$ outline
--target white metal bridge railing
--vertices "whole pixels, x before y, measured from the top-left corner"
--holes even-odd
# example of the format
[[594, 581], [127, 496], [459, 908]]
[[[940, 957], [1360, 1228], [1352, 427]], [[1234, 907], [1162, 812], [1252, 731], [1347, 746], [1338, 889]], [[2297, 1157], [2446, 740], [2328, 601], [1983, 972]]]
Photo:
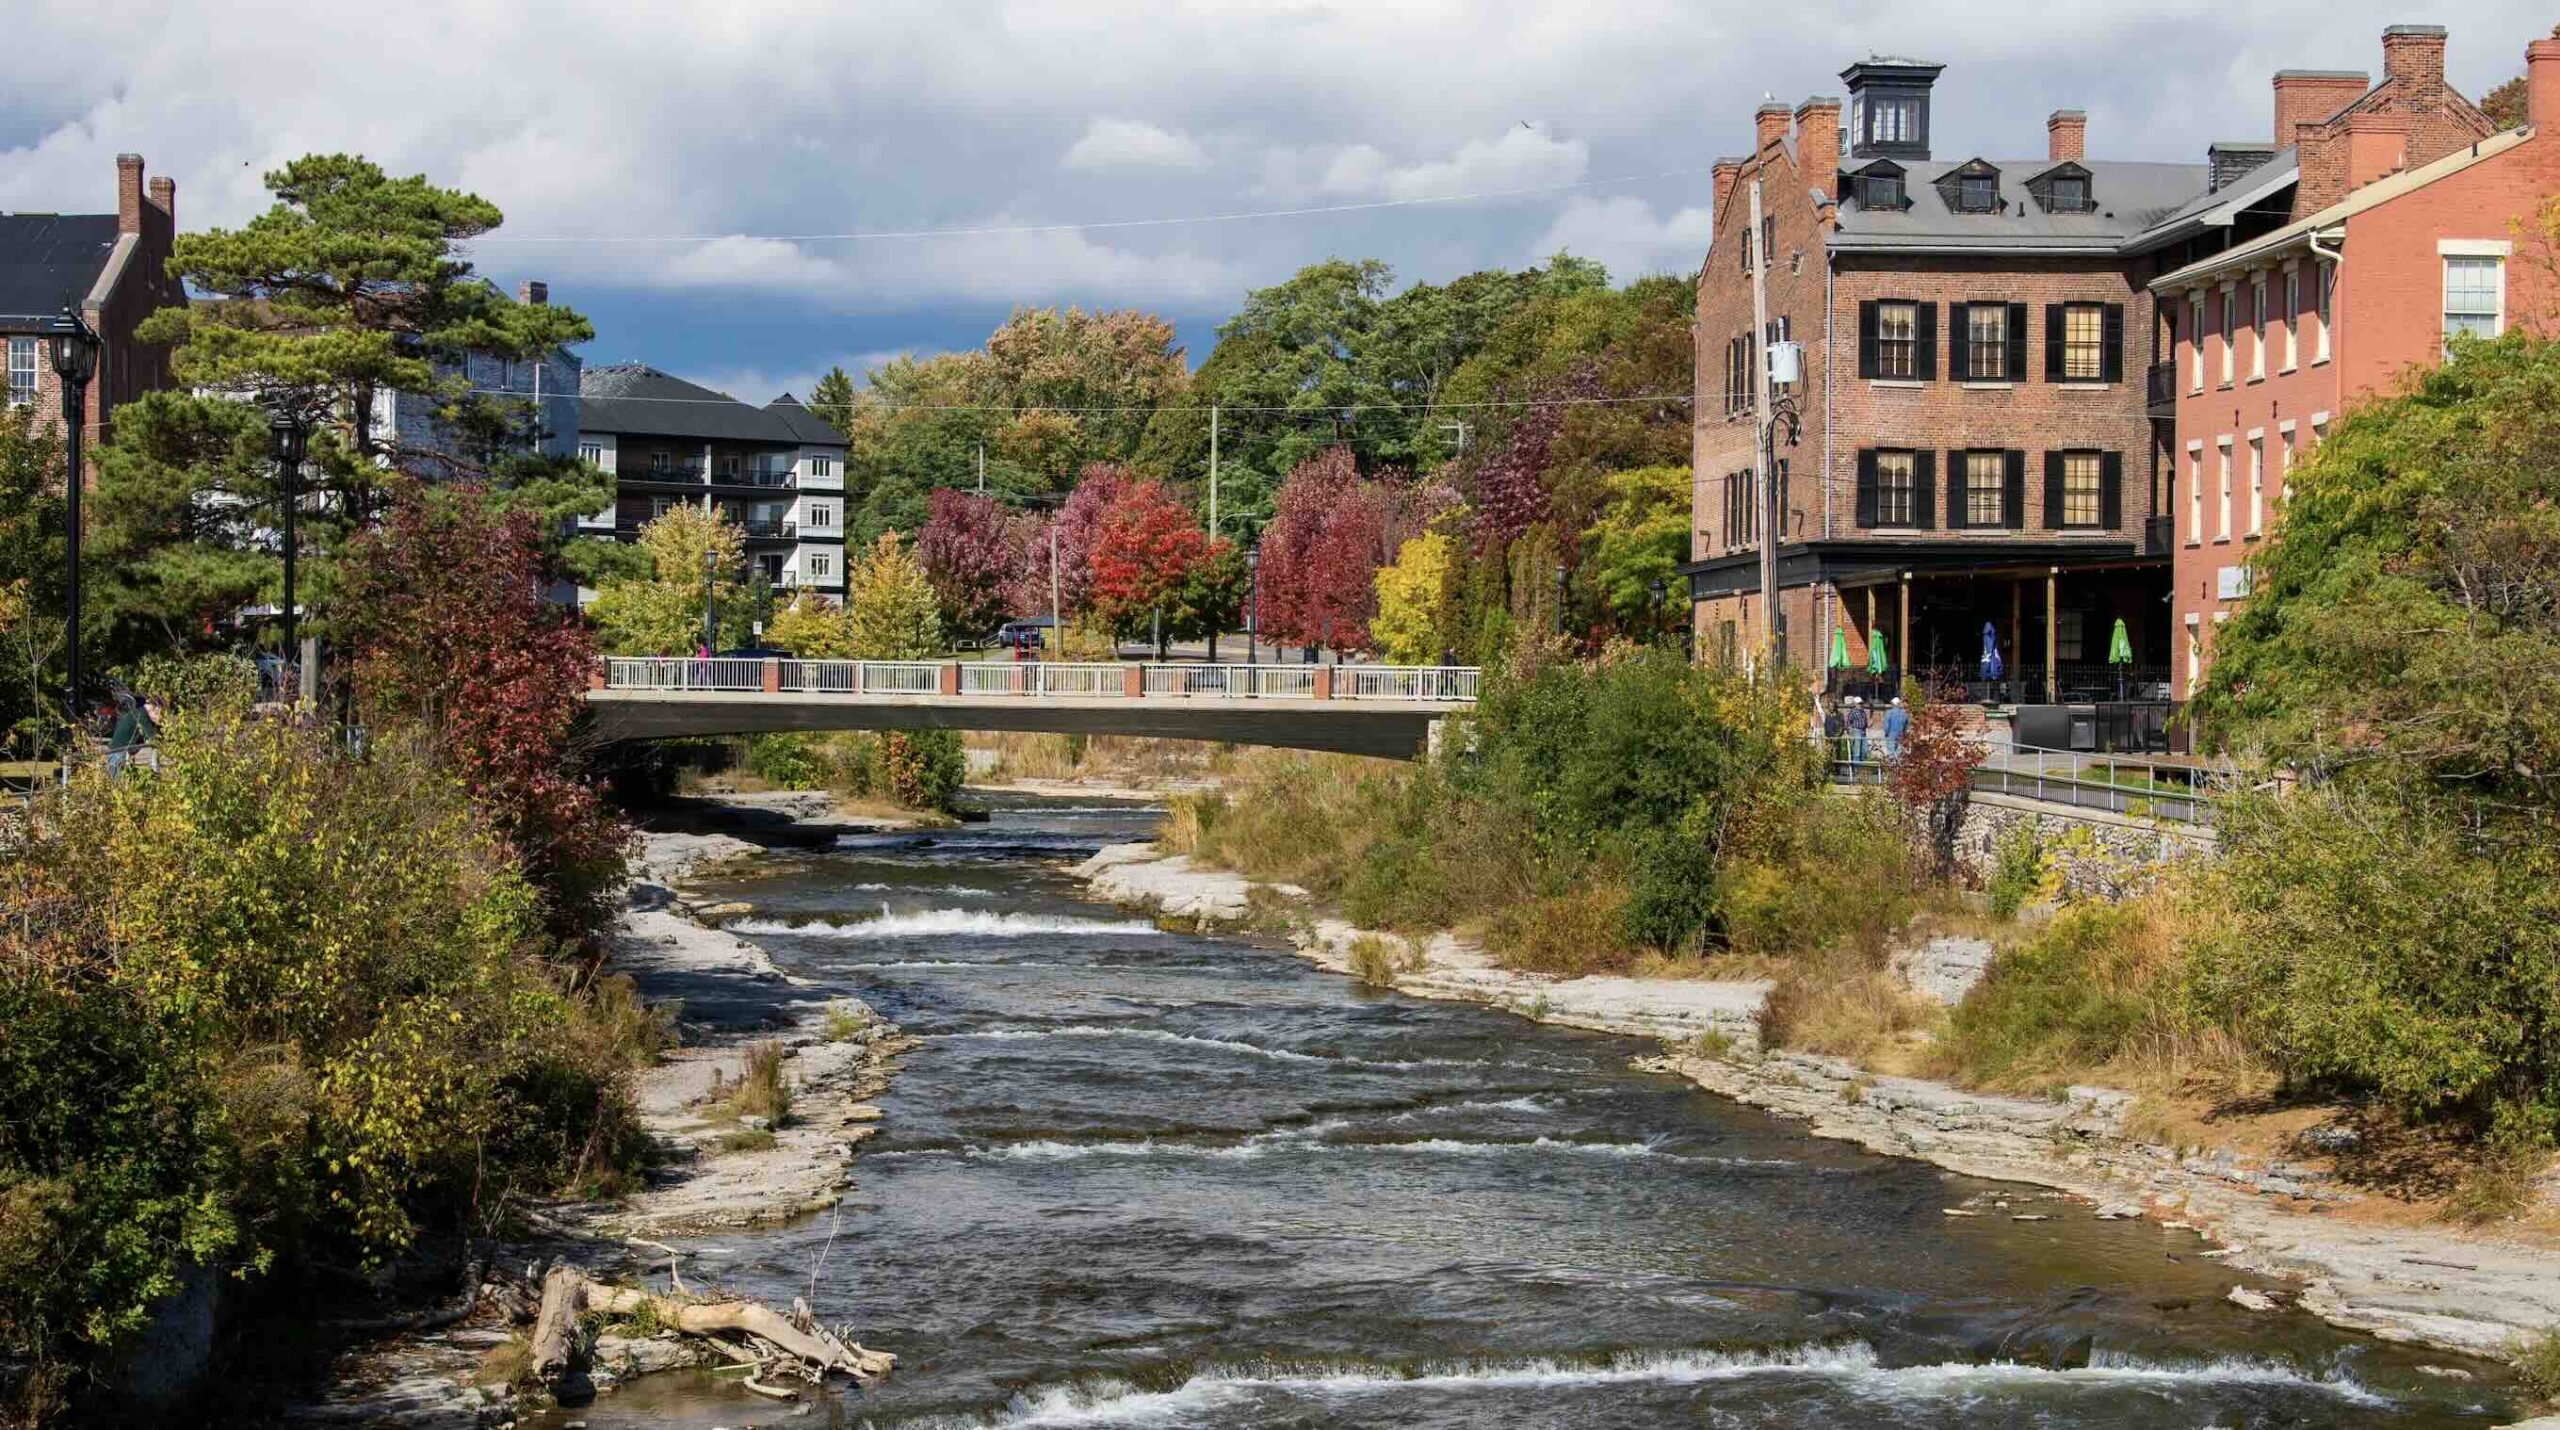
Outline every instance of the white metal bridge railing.
[[[2237, 776], [2228, 769], [2099, 753], [2006, 746], [1986, 749], [1970, 774], [1972, 789], [2132, 817], [2208, 826], [2214, 823], [2217, 805]], [[1847, 736], [1827, 739], [1830, 777], [1838, 784], [1882, 784], [1889, 778], [1891, 757], [1882, 738], [1871, 735], [1863, 740]]]
[[1472, 704], [1478, 697], [1481, 673], [1474, 667], [1274, 664], [1267, 665], [1026, 662], [845, 661], [709, 657], [609, 657], [604, 664], [602, 689], [847, 695], [938, 695], [974, 698], [1318, 699], [1378, 703]]

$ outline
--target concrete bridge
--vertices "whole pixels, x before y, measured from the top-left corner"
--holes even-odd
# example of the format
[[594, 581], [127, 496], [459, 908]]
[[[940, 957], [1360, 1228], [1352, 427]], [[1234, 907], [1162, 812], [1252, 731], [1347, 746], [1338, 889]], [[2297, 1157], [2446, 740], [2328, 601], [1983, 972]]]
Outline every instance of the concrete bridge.
[[610, 658], [596, 677], [588, 699], [601, 737], [623, 739], [854, 729], [943, 729], [1125, 735], [1225, 742], [1410, 759], [1425, 750], [1435, 720], [1473, 707], [1480, 682], [1477, 668], [1358, 665], [1247, 665], [1026, 662], [816, 661], [724, 658]]

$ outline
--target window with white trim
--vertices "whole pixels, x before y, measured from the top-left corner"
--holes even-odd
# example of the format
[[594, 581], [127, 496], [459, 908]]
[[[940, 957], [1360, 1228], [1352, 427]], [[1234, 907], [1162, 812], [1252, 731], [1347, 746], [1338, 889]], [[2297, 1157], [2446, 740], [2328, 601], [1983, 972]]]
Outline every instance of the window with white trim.
[[1996, 451], [1969, 451], [1964, 454], [1966, 510], [1963, 517], [1967, 526], [1978, 528], [2000, 528], [2010, 524], [2006, 506], [2006, 453]]
[[2190, 391], [2201, 392], [2204, 386], [2205, 362], [2205, 333], [2203, 317], [2203, 304], [2200, 297], [2190, 297], [2187, 306], [2187, 324], [2190, 352]]
[[2331, 338], [2335, 275], [2334, 267], [2324, 263], [2320, 269], [2317, 280], [2317, 328], [2314, 363], [2327, 362], [2331, 356]]
[[2264, 477], [2265, 445], [2263, 433], [2249, 438], [2248, 471], [2248, 496], [2246, 537], [2256, 538], [2262, 535], [2264, 520]]
[[836, 510], [831, 503], [812, 503], [809, 507], [809, 522], [813, 527], [832, 528], [836, 525]]
[[2092, 303], [2065, 304], [2063, 311], [2063, 376], [2066, 381], [2099, 381], [2105, 378], [2104, 305]]
[[813, 551], [808, 554], [806, 559], [810, 576], [814, 578], [827, 578], [831, 575], [832, 565], [829, 553]]
[[2233, 383], [2235, 371], [2234, 349], [2236, 340], [2236, 318], [2237, 296], [2235, 291], [2226, 289], [2219, 293], [2219, 330], [2221, 342], [2219, 377], [2220, 384], [2227, 387]]
[[1971, 380], [2000, 381], [2008, 375], [2008, 310], [2006, 304], [1976, 303], [1964, 308], [1966, 324], [1966, 364], [1961, 376]]
[[2497, 337], [2503, 328], [2504, 259], [2493, 255], [2448, 255], [2443, 258], [2444, 272], [2443, 333], [2448, 350], [2455, 336], [2465, 334], [2485, 339]]
[[2233, 451], [2231, 443], [2226, 439], [2218, 445], [2218, 510], [2215, 541], [2228, 542], [2232, 533], [2233, 503]]
[[604, 459], [604, 449], [600, 443], [581, 443], [578, 447], [578, 459], [588, 465], [601, 467]]
[[1918, 308], [1917, 303], [1890, 301], [1878, 304], [1876, 372], [1879, 377], [1888, 380], [1908, 380], [1917, 376]]
[[37, 398], [39, 340], [31, 336], [11, 336], [7, 341], [8, 403], [13, 406], [31, 405]]
[[2283, 358], [2280, 371], [2291, 372], [2297, 368], [2299, 355], [2298, 331], [2300, 314], [2299, 297], [2300, 289], [2299, 270], [2289, 270], [2284, 274], [2282, 319], [2283, 323]]
[[809, 474], [814, 477], [832, 477], [835, 473], [835, 462], [833, 458], [824, 456], [811, 456], [809, 460]]
[[2103, 520], [2103, 454], [2093, 451], [2074, 451], [2064, 453], [2062, 460], [2062, 503], [2061, 524], [2065, 527], [2099, 527]]
[[1876, 454], [1876, 524], [1881, 527], [1906, 527], [1916, 524], [1916, 454], [1911, 451], [1880, 450]]
[[2200, 545], [2203, 541], [2203, 498], [2202, 487], [2203, 471], [2201, 446], [2189, 448], [2187, 469], [2189, 501], [2188, 545]]
[[2253, 381], [2265, 379], [2266, 373], [2267, 303], [2268, 287], [2265, 274], [2261, 273], [2253, 278], [2251, 294], [2252, 344], [2251, 377]]

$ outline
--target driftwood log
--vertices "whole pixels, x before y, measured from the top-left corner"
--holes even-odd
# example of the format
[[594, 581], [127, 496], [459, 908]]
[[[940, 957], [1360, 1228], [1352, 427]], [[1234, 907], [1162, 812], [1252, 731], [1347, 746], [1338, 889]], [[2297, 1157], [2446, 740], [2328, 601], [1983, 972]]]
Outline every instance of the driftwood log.
[[[686, 1335], [707, 1339], [734, 1359], [757, 1363], [762, 1370], [792, 1369], [814, 1382], [837, 1370], [866, 1385], [890, 1373], [896, 1357], [845, 1341], [807, 1315], [797, 1319], [744, 1299], [680, 1300], [632, 1287], [620, 1287], [592, 1281], [574, 1267], [558, 1266], [547, 1274], [531, 1341], [533, 1372], [552, 1386], [576, 1369], [582, 1349], [577, 1332], [578, 1317], [588, 1309], [625, 1317], [648, 1313], [656, 1323]], [[772, 1349], [760, 1354], [738, 1343], [740, 1337]]]

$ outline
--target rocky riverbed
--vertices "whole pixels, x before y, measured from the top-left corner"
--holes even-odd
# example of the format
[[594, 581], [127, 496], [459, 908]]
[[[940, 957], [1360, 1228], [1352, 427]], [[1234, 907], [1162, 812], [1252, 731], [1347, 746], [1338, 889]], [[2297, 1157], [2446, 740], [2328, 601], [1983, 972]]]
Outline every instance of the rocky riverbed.
[[[1099, 898], [1184, 919], [1240, 921], [1277, 912], [1303, 957], [1348, 974], [1355, 939], [1386, 937], [1405, 955], [1391, 986], [1414, 996], [1488, 1003], [1537, 1020], [1666, 1040], [1666, 1052], [1646, 1063], [1736, 1100], [1802, 1121], [1810, 1132], [1971, 1175], [2062, 1190], [2100, 1207], [2102, 1216], [2149, 1217], [2198, 1237], [2195, 1254], [2296, 1284], [2293, 1304], [2337, 1326], [2474, 1356], [2501, 1356], [2518, 1336], [2560, 1327], [2560, 1252], [2485, 1235], [2350, 1224], [2327, 1211], [2350, 1195], [2311, 1166], [2257, 1164], [2229, 1153], [2196, 1156], [2126, 1135], [2127, 1093], [2079, 1086], [2056, 1100], [1984, 1095], [1918, 1079], [1877, 1076], [1842, 1059], [1758, 1048], [1756, 1013], [1769, 985], [1603, 977], [1561, 979], [1499, 968], [1483, 951], [1445, 933], [1415, 944], [1361, 930], [1311, 909], [1304, 890], [1255, 882], [1139, 843], [1106, 848], [1076, 870]], [[1959, 948], [1903, 960], [1909, 977], [1942, 997], [1971, 954]], [[2273, 1307], [2287, 1298], [2251, 1292]]]

